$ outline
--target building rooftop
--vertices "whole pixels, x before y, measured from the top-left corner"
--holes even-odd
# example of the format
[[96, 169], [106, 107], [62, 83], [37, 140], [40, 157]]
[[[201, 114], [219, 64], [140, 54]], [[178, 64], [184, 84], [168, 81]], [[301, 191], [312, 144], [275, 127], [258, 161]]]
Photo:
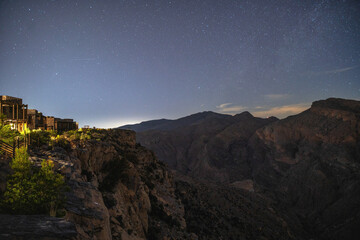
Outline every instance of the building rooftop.
[[1, 95], [1, 100], [5, 101], [8, 100], [23, 100], [20, 98], [14, 97], [6, 95]]

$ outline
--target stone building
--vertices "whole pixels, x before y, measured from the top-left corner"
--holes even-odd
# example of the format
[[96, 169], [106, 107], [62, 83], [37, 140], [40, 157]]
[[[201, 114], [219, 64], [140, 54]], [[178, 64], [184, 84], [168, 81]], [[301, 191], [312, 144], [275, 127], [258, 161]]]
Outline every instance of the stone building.
[[56, 130], [61, 131], [76, 130], [78, 127], [77, 123], [72, 120], [74, 119], [64, 119], [56, 118], [51, 116], [47, 116], [46, 119], [46, 130]]
[[39, 112], [35, 109], [28, 109], [27, 111], [28, 121], [28, 125], [29, 129], [37, 129], [46, 130], [46, 117], [40, 112]]
[[35, 109], [28, 109], [28, 105], [23, 104], [21, 98], [19, 98], [2, 95], [0, 103], [1, 113], [4, 117], [6, 122], [11, 124], [12, 128], [22, 131], [26, 125], [29, 129], [54, 130], [63, 131], [74, 130], [78, 128], [78, 124], [71, 119], [66, 119], [56, 118], [52, 116], [44, 116], [42, 113]]
[[23, 104], [22, 99], [20, 98], [13, 97], [4, 95], [0, 95], [0, 115], [4, 117], [4, 121], [10, 124], [13, 129], [18, 129], [16, 130], [21, 131], [24, 129], [25, 125], [27, 122], [27, 111], [28, 105]]
[[78, 127], [77, 123], [72, 120], [74, 119], [66, 119], [56, 118], [52, 116], [45, 116], [40, 112], [39, 112], [35, 109], [29, 109], [27, 113], [28, 117], [28, 127], [31, 129], [52, 130], [65, 131], [72, 130], [76, 130]]

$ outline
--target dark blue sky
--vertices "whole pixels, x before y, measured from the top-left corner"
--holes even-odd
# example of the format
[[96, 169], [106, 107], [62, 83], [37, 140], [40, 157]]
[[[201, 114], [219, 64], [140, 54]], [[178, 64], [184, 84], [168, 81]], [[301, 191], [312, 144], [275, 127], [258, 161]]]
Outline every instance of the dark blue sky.
[[1, 1], [0, 10], [0, 94], [22, 97], [30, 108], [35, 108], [47, 115], [73, 118], [82, 125], [87, 124], [99, 127], [114, 127], [130, 122], [160, 118], [176, 118], [197, 112], [208, 110], [231, 114], [247, 110], [258, 116], [275, 115], [281, 117], [303, 110], [314, 100], [336, 97], [360, 99], [360, 1], [235, 1], [226, 0], [200, 1], [54, 1], [26, 0], [20, 1]]

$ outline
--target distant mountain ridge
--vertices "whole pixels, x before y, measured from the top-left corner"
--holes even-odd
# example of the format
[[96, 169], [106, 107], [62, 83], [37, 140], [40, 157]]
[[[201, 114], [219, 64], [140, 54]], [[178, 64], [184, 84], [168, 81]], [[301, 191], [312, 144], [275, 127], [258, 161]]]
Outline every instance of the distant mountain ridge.
[[145, 122], [139, 124], [123, 126], [122, 129], [127, 129], [137, 131], [137, 141], [153, 150], [161, 161], [166, 162], [173, 169], [187, 175], [208, 179], [224, 181], [242, 179], [250, 173], [248, 165], [244, 160], [247, 152], [246, 148], [247, 141], [258, 128], [278, 120], [277, 118], [273, 117], [265, 119], [255, 117], [248, 112], [244, 112], [233, 116], [229, 115], [216, 113], [208, 111], [194, 114], [175, 120], [168, 120], [164, 119]]
[[138, 124], [134, 124], [126, 125], [119, 127], [121, 129], [134, 130], [132, 131], [140, 132], [152, 130], [172, 130], [181, 127], [188, 126], [186, 125], [198, 124], [202, 121], [208, 118], [214, 117], [215, 118], [227, 118], [232, 117], [229, 115], [221, 114], [209, 111], [205, 111], [205, 112], [196, 113], [185, 117], [174, 120], [164, 119], [145, 121]]

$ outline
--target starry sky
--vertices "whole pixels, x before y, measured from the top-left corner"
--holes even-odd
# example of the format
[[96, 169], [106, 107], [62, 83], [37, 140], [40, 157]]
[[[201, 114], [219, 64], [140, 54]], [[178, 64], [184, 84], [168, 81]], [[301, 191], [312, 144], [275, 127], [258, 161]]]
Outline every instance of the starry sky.
[[256, 116], [266, 117], [272, 115], [283, 117], [305, 110], [313, 101], [333, 97], [360, 99], [360, 1], [271, 0], [263, 1], [220, 0], [120, 1], [95, 0], [89, 1], [34, 0], [12, 1], [0, 1], [0, 94], [20, 97], [31, 108], [35, 108], [47, 115], [74, 119], [79, 122], [79, 126], [114, 127], [125, 124], [160, 118], [174, 119], [201, 111], [211, 111], [233, 114], [248, 110]]

